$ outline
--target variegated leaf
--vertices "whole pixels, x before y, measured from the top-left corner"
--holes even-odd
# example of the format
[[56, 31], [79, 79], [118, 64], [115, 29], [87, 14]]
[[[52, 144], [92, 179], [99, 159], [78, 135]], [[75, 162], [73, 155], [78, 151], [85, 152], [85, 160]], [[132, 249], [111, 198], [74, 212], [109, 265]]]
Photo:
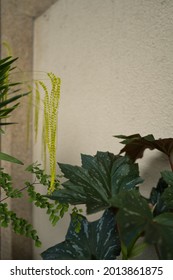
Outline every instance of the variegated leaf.
[[89, 222], [83, 215], [79, 215], [81, 222], [81, 229], [78, 234], [75, 230], [75, 223], [72, 218], [66, 237], [65, 241], [50, 248], [42, 253], [42, 258], [48, 260], [48, 259], [55, 260], [65, 259], [84, 260], [96, 259], [101, 260], [111, 260], [115, 259], [120, 253], [120, 242], [114, 215], [111, 210], [106, 210], [103, 215], [99, 220], [93, 222]]
[[59, 164], [60, 168], [64, 175], [69, 180], [64, 183], [63, 184], [64, 189], [55, 191], [49, 198], [63, 202], [67, 202], [73, 205], [80, 204], [86, 204], [87, 208], [87, 213], [91, 214], [107, 208], [111, 207], [111, 200], [115, 195], [124, 190], [130, 190], [136, 187], [139, 183], [143, 182], [139, 176], [138, 165], [132, 162], [128, 157], [116, 156], [114, 154], [107, 152], [97, 152], [96, 156], [82, 155], [82, 167], [69, 165], [70, 164]]

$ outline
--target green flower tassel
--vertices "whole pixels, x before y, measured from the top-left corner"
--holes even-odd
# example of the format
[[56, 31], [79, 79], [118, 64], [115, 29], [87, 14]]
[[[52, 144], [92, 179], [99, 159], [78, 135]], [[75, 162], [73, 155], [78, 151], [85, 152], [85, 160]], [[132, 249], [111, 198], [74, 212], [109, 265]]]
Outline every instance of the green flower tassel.
[[55, 190], [56, 168], [56, 152], [57, 130], [57, 124], [58, 112], [60, 97], [60, 89], [61, 81], [59, 77], [56, 77], [53, 73], [49, 73], [47, 74], [50, 79], [52, 88], [50, 94], [49, 93], [47, 88], [45, 84], [41, 81], [39, 81], [39, 83], [42, 87], [44, 91], [44, 122], [43, 124], [44, 128], [43, 127], [44, 133], [44, 146], [48, 149], [49, 157], [50, 168], [51, 180], [50, 187], [48, 191], [50, 193], [51, 193]]

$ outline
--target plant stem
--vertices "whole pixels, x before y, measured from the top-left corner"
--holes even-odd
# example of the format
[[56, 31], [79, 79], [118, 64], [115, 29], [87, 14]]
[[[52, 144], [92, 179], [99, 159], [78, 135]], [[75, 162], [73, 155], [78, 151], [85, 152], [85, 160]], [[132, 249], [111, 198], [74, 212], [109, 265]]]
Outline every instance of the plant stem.
[[173, 170], [173, 163], [171, 159], [171, 156], [169, 156], [169, 161], [171, 168], [172, 172]]
[[159, 251], [156, 244], [155, 243], [154, 247], [159, 260], [161, 260], [160, 252]]
[[[5, 197], [4, 198], [0, 200], [0, 203], [4, 201], [9, 198], [11, 197], [7, 196]], [[21, 192], [29, 187], [27, 186], [24, 187], [20, 189], [19, 188], [19, 192]]]

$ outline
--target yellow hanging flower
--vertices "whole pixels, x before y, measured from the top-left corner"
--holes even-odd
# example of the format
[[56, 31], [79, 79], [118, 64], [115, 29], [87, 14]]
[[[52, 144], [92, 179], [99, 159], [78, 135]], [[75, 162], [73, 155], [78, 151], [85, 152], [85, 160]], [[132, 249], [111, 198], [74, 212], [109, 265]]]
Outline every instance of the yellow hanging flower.
[[52, 73], [47, 74], [50, 79], [52, 88], [50, 94], [49, 93], [47, 88], [45, 84], [41, 81], [39, 83], [42, 87], [44, 91], [44, 119], [43, 128], [44, 142], [44, 146], [47, 147], [49, 155], [50, 170], [51, 178], [50, 188], [49, 188], [48, 192], [51, 193], [53, 192], [55, 188], [56, 170], [56, 152], [57, 130], [58, 112], [60, 97], [60, 88], [61, 82], [60, 78], [56, 76]]
[[35, 92], [35, 109], [34, 113], [35, 113], [34, 119], [34, 123], [35, 137], [35, 141], [37, 141], [38, 129], [39, 114], [40, 102], [40, 96], [39, 85], [37, 81], [35, 83], [36, 87]]

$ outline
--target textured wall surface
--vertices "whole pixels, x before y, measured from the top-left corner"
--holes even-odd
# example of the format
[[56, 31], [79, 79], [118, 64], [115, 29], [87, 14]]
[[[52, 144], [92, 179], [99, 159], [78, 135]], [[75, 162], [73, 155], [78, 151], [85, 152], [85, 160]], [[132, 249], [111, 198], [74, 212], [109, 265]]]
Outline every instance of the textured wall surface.
[[[121, 146], [112, 135], [139, 133], [143, 135], [153, 133], [156, 137], [173, 137], [173, 131], [173, 78], [173, 1], [168, 0], [60, 0], [40, 17], [36, 19], [34, 31], [35, 36], [34, 45], [34, 71], [52, 71], [62, 78], [62, 88], [61, 103], [59, 115], [58, 144], [57, 158], [59, 162], [80, 164], [80, 153], [95, 154], [97, 150], [118, 152]], [[53, 230], [42, 211], [34, 210], [34, 220], [44, 244], [42, 250], [63, 239], [68, 219], [63, 221]], [[147, 195], [148, 191], [156, 183], [160, 170], [166, 167], [167, 163], [164, 156], [153, 152], [146, 152], [144, 159], [140, 164], [142, 170], [140, 175], [146, 179], [148, 188], [144, 187], [142, 191]], [[40, 142], [35, 146], [34, 159], [40, 159]], [[36, 258], [39, 251], [35, 250]]]

